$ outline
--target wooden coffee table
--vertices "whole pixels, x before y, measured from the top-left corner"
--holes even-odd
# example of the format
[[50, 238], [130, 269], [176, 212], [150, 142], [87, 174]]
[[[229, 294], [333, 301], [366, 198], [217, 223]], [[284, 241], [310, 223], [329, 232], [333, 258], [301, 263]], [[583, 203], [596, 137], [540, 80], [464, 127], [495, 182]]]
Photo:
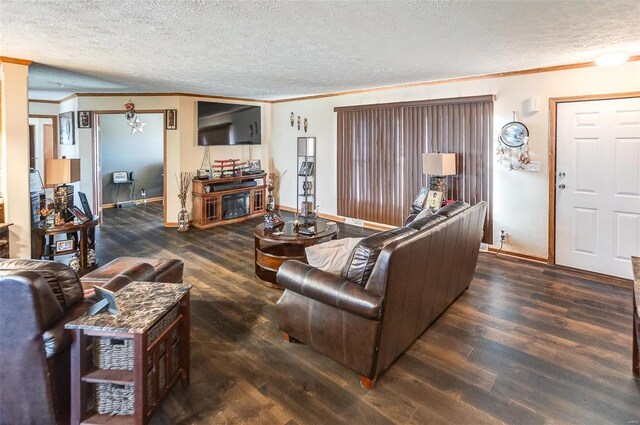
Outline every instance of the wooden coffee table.
[[[288, 222], [273, 231], [264, 230], [264, 224], [257, 225], [254, 230], [255, 250], [255, 274], [269, 286], [282, 289], [276, 282], [276, 274], [281, 265], [288, 260], [298, 260], [306, 263], [305, 248], [327, 240], [338, 239], [338, 227], [335, 223], [330, 225], [323, 221], [318, 220], [315, 224], [317, 233], [312, 236], [301, 235], [294, 231], [293, 222]], [[285, 234], [276, 236], [273, 232], [281, 231]]]

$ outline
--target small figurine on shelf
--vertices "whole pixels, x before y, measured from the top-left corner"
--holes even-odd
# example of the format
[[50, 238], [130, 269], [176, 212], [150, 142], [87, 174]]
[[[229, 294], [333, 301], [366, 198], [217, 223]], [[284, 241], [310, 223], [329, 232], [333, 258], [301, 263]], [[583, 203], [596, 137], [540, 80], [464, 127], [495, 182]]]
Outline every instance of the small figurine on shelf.
[[304, 181], [302, 187], [305, 196], [311, 193], [312, 191], [313, 186], [313, 182], [311, 181]]
[[61, 217], [61, 213], [59, 212], [58, 212], [55, 214], [54, 223], [55, 226], [60, 226], [65, 224], [66, 223], [64, 219]]
[[298, 232], [301, 223], [299, 219], [299, 217], [297, 213], [294, 214], [293, 228], [294, 232]]

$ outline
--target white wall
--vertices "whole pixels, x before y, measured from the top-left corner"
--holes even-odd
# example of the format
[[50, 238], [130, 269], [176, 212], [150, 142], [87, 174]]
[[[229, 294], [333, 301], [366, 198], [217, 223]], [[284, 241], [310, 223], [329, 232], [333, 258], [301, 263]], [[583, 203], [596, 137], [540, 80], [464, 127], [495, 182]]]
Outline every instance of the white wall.
[[59, 112], [59, 104], [55, 103], [46, 103], [29, 101], [29, 115], [52, 115], [57, 116]]
[[134, 172], [135, 190], [134, 199], [140, 199], [140, 190], [145, 189], [147, 198], [162, 197], [163, 193], [164, 151], [163, 141], [164, 127], [164, 114], [159, 113], [151, 114], [138, 114], [139, 121], [146, 124], [143, 128], [143, 133], [138, 132], [132, 133], [132, 129], [123, 115], [119, 114], [100, 114], [100, 136], [102, 187], [102, 205], [113, 204], [117, 193], [119, 202], [128, 200], [129, 194], [129, 186], [123, 185], [118, 189], [113, 182], [113, 172], [121, 171]]
[[[341, 106], [494, 94], [498, 97], [494, 106], [494, 130], [496, 134], [503, 125], [512, 120], [512, 112], [516, 111], [519, 120], [526, 124], [530, 132], [530, 159], [542, 162], [540, 173], [509, 171], [494, 162], [494, 240], [498, 241], [501, 228], [509, 232], [509, 242], [505, 249], [515, 252], [547, 258], [548, 208], [548, 145], [549, 121], [548, 98], [556, 97], [640, 91], [640, 62], [635, 61], [613, 68], [594, 67], [445, 84], [378, 91], [272, 104], [271, 158], [274, 170], [279, 173], [289, 170], [282, 182], [279, 195], [281, 205], [296, 207], [295, 169], [296, 165], [296, 138], [300, 136], [317, 136], [317, 190], [321, 213], [337, 215], [337, 171], [336, 167], [337, 143], [337, 125], [334, 107]], [[290, 125], [290, 112], [310, 120], [307, 134]], [[524, 103], [533, 95], [540, 98], [540, 112], [528, 114]]]
[[4, 62], [0, 65], [0, 78], [2, 82], [1, 105], [2, 134], [0, 142], [2, 153], [1, 180], [5, 211], [5, 221], [14, 225], [9, 228], [10, 246], [10, 258], [31, 258], [31, 225], [29, 183], [29, 139], [27, 85], [28, 79], [28, 66]]
[[29, 125], [33, 125], [35, 130], [34, 133], [34, 140], [35, 152], [30, 154], [35, 157], [35, 167], [40, 173], [40, 174], [44, 180], [44, 125], [47, 124], [52, 125], [52, 118], [33, 118], [29, 117]]

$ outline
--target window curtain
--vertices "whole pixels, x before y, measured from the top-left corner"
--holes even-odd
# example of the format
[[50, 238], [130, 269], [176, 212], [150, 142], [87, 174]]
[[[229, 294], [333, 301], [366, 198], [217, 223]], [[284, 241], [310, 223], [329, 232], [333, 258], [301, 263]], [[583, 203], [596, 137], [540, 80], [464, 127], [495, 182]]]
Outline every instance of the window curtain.
[[428, 186], [427, 177], [423, 175], [421, 154], [425, 152], [457, 153], [457, 175], [447, 177], [447, 199], [464, 200], [472, 205], [480, 201], [486, 201], [489, 206], [483, 242], [492, 243], [492, 163], [493, 107], [494, 95], [473, 97], [336, 108], [338, 121], [338, 215], [393, 225], [401, 225], [420, 187]]

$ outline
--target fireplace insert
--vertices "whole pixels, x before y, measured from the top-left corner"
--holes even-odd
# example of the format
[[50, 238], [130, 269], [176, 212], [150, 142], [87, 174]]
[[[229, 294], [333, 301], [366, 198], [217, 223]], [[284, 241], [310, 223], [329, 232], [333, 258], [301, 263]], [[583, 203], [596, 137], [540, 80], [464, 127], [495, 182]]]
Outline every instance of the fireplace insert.
[[242, 217], [250, 214], [250, 192], [244, 192], [240, 193], [232, 194], [222, 196], [222, 220], [227, 220]]

